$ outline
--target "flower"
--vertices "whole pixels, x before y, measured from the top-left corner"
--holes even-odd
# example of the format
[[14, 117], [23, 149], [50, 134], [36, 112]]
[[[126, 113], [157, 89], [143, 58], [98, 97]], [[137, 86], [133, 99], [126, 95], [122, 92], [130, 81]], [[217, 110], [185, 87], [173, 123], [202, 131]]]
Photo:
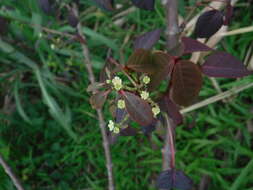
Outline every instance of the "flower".
[[120, 132], [120, 129], [117, 127], [114, 127], [113, 131], [116, 135], [117, 134]]
[[142, 99], [144, 100], [148, 99], [149, 95], [150, 94], [146, 91], [142, 91], [141, 94], [140, 94]]
[[160, 113], [160, 109], [156, 104], [156, 106], [152, 108], [152, 111], [155, 117]]
[[55, 45], [53, 44], [51, 44], [50, 47], [53, 51], [55, 49]]
[[113, 131], [115, 127], [114, 122], [111, 120], [109, 120], [109, 122], [108, 127], [110, 131]]
[[106, 82], [106, 84], [110, 84], [111, 82], [111, 80], [107, 79]]
[[117, 91], [120, 90], [123, 86], [122, 87], [122, 82], [121, 78], [120, 78], [117, 76], [116, 76], [112, 79], [112, 83], [114, 87]]
[[150, 82], [150, 77], [146, 76], [144, 76], [142, 80], [144, 84], [149, 84]]
[[125, 107], [125, 101], [121, 99], [119, 101], [118, 99], [117, 107], [120, 109], [124, 109]]

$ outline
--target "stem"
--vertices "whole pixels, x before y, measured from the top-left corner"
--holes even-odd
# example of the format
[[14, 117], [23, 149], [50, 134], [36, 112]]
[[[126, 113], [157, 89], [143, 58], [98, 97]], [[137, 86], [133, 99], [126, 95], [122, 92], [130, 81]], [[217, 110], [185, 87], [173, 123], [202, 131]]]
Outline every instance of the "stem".
[[16, 176], [13, 172], [12, 170], [8, 165], [3, 158], [1, 154], [0, 155], [0, 165], [2, 165], [2, 168], [3, 166], [5, 172], [10, 178], [13, 183], [18, 190], [24, 190], [24, 189], [21, 184], [17, 177]]
[[[178, 47], [179, 41], [179, 35], [180, 31], [178, 23], [178, 5], [177, 0], [168, 0], [165, 2], [165, 6], [167, 13], [167, 28], [166, 32], [167, 40], [167, 46], [168, 50], [171, 50], [177, 47]], [[173, 130], [173, 123], [168, 117], [168, 115], [164, 115], [166, 123], [167, 130], [166, 131], [165, 142], [164, 147], [162, 151], [163, 155], [163, 170], [173, 169], [175, 166], [175, 151], [174, 147]]]
[[[101, 109], [96, 109], [98, 117], [100, 130], [102, 135], [103, 142], [103, 146], [105, 153], [106, 163], [108, 178], [109, 183], [108, 184], [108, 188], [109, 190], [113, 190], [115, 189], [114, 186], [113, 171], [113, 167], [112, 163], [110, 150], [109, 141], [106, 131], [105, 122], [103, 114]], [[96, 82], [92, 67], [92, 62], [91, 62], [89, 50], [86, 44], [82, 43], [81, 44], [84, 58], [85, 66], [87, 70], [89, 77], [90, 83], [93, 84]], [[86, 39], [82, 32], [82, 26], [80, 22], [77, 27], [77, 32], [80, 37], [85, 41], [86, 41]], [[74, 5], [76, 14], [78, 14], [78, 10], [76, 5], [75, 7]], [[95, 91], [92, 92], [95, 93]]]
[[162, 168], [164, 171], [166, 170], [175, 168], [175, 150], [174, 146], [173, 129], [173, 125], [171, 120], [169, 119], [167, 114], [164, 114], [166, 125], [167, 129], [166, 130], [165, 143], [162, 151], [163, 155], [163, 163]]
[[167, 47], [169, 51], [177, 46], [178, 46], [179, 40], [179, 36], [180, 30], [178, 24], [178, 5], [177, 1], [179, 0], [167, 0], [167, 2], [165, 4], [166, 11], [167, 13], [167, 28], [166, 32], [167, 40]]

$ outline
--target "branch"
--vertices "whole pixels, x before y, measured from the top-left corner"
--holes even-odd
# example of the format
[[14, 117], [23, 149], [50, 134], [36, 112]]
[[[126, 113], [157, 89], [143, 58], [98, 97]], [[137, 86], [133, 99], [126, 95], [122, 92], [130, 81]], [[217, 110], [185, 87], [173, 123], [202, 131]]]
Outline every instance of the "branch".
[[24, 190], [24, 189], [21, 184], [17, 177], [15, 175], [12, 170], [8, 165], [3, 158], [1, 154], [0, 155], [0, 163], [4, 169], [5, 173], [8, 175], [15, 186], [18, 190]]
[[180, 31], [178, 23], [178, 5], [177, 0], [169, 0], [165, 1], [165, 6], [167, 14], [167, 19], [166, 17], [167, 23], [166, 35], [167, 37], [167, 46], [168, 50], [170, 50], [174, 48], [178, 45], [179, 37], [179, 33]]
[[[174, 49], [174, 48], [178, 46], [179, 40], [179, 32], [180, 32], [178, 24], [178, 7], [177, 0], [169, 0], [165, 1], [165, 6], [167, 13], [167, 28], [166, 32], [167, 40], [167, 46], [168, 50]], [[165, 117], [167, 130], [166, 131], [165, 142], [164, 147], [162, 151], [163, 155], [163, 170], [171, 169], [175, 167], [175, 159], [174, 157], [175, 155], [173, 133], [173, 124], [170, 120], [166, 114]]]
[[[114, 190], [113, 170], [113, 165], [112, 165], [110, 149], [108, 137], [106, 131], [104, 118], [101, 109], [96, 109], [97, 115], [98, 115], [99, 125], [102, 136], [103, 142], [103, 146], [105, 153], [106, 163], [108, 178], [109, 183], [108, 185], [108, 189], [110, 190]], [[89, 77], [90, 83], [93, 84], [95, 83], [95, 78], [92, 67], [92, 62], [91, 62], [89, 50], [86, 44], [85, 43], [81, 43], [83, 56], [84, 56], [84, 60], [85, 66], [87, 70]], [[83, 42], [86, 42], [86, 39], [82, 31], [82, 26], [80, 22], [78, 23], [77, 30], [78, 34], [83, 40]], [[74, 10], [78, 15], [78, 11], [76, 6], [75, 5], [75, 10]], [[95, 93], [95, 91], [92, 92]]]

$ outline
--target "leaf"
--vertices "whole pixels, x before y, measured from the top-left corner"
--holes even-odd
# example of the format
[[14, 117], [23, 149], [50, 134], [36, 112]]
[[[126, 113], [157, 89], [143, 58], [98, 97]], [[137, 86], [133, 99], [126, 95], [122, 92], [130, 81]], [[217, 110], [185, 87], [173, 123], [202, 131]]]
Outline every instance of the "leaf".
[[131, 0], [134, 5], [139, 8], [146, 10], [150, 10], [150, 11], [154, 10], [154, 8], [155, 0]]
[[195, 29], [195, 32], [194, 32], [198, 38], [208, 38], [212, 36], [214, 34], [222, 27], [223, 23], [223, 15], [220, 11], [216, 10], [211, 10], [206, 12], [205, 12], [198, 18]]
[[79, 22], [79, 19], [78, 18], [71, 9], [68, 14], [68, 17], [67, 17], [69, 25], [75, 28], [75, 26], [76, 28]]
[[120, 135], [123, 136], [135, 136], [137, 133], [138, 135], [138, 133], [137, 129], [134, 128], [130, 126], [129, 126], [125, 128], [124, 128], [120, 131]]
[[151, 80], [148, 86], [149, 90], [153, 90], [157, 88], [161, 82], [163, 80], [167, 77], [170, 72], [170, 68], [173, 67], [173, 63], [174, 61], [172, 57], [166, 53], [159, 51], [155, 51], [157, 52], [154, 52], [152, 57], [153, 65], [154, 65], [157, 67], [153, 70], [155, 71], [154, 73], [150, 75]]
[[113, 11], [114, 9], [113, 8], [114, 0], [94, 0], [99, 7], [105, 10], [109, 11]]
[[177, 189], [178, 190], [189, 190], [192, 188], [193, 184], [192, 180], [181, 171], [177, 171], [172, 169], [173, 170], [168, 170], [161, 172], [159, 176], [158, 175], [157, 183], [157, 187], [160, 189], [164, 189], [169, 190], [173, 188]]
[[187, 54], [200, 51], [212, 51], [213, 49], [198, 41], [187, 37], [182, 37], [182, 42], [184, 46], [184, 54]]
[[93, 109], [101, 109], [103, 106], [105, 102], [110, 91], [100, 91], [94, 94], [90, 97], [90, 103]]
[[127, 113], [126, 109], [121, 109], [117, 108], [116, 111], [115, 117], [115, 121], [116, 123], [120, 123], [122, 121], [124, 121], [122, 120], [126, 117]]
[[144, 134], [147, 135], [153, 132], [156, 128], [157, 120], [153, 120], [153, 121], [150, 125], [146, 126], [143, 126], [141, 127]]
[[49, 0], [38, 0], [40, 8], [45, 12], [43, 13], [50, 14], [52, 12], [52, 8], [50, 3]]
[[137, 49], [147, 49], [147, 50], [152, 48], [156, 42], [160, 39], [160, 37], [162, 30], [160, 29], [157, 29], [153, 30], [142, 35], [136, 38], [134, 42], [134, 47], [135, 51]]
[[149, 85], [149, 90], [153, 90], [154, 89], [159, 85], [161, 81], [165, 79], [168, 75], [173, 62], [173, 58], [171, 56], [164, 52], [160, 51], [155, 51], [152, 53], [151, 51], [142, 49], [137, 49], [130, 57], [127, 63], [126, 64], [127, 68], [134, 70], [134, 71], [144, 73], [148, 75], [151, 79], [151, 81]]
[[137, 49], [129, 58], [127, 63], [126, 64], [127, 67], [135, 71], [150, 74], [154, 73], [156, 67], [152, 62], [152, 52], [148, 50], [141, 49]]
[[135, 95], [135, 94], [128, 92], [122, 92], [122, 94], [126, 104], [126, 109], [130, 117], [133, 121], [135, 121], [141, 125], [146, 126], [152, 123], [153, 119], [154, 119], [152, 111], [150, 105], [145, 101], [138, 96]]
[[176, 63], [172, 76], [171, 96], [173, 101], [178, 104], [184, 106], [186, 106], [192, 103], [192, 102], [198, 95], [202, 85], [202, 76], [199, 67], [193, 63], [189, 61], [185, 61], [183, 60]]
[[235, 57], [228, 53], [224, 52], [219, 52], [209, 56], [203, 65], [202, 68], [203, 73], [211, 77], [219, 77], [232, 78], [236, 78], [246, 76], [252, 74], [253, 72], [247, 70], [247, 69], [242, 62]]
[[169, 94], [165, 94], [159, 103], [159, 107], [160, 107], [162, 111], [166, 112], [171, 119], [172, 119], [175, 124], [175, 125], [179, 125], [182, 124], [183, 120], [183, 116], [181, 114], [177, 105], [170, 99]]

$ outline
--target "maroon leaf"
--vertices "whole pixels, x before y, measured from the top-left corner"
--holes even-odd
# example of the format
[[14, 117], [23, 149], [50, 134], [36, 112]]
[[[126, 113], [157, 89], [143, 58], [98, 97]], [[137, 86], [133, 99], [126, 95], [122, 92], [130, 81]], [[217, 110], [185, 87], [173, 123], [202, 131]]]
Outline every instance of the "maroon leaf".
[[146, 73], [150, 74], [153, 73], [156, 67], [152, 62], [152, 52], [147, 50], [141, 49], [137, 49], [129, 58], [127, 63], [126, 64], [127, 67], [135, 71], [140, 72]]
[[205, 12], [198, 18], [195, 29], [195, 33], [198, 38], [208, 38], [212, 36], [214, 34], [222, 27], [223, 23], [223, 15], [220, 11], [216, 10], [213, 10]]
[[87, 87], [87, 92], [95, 92], [99, 89], [105, 86], [105, 84], [103, 83], [96, 82], [91, 84]]
[[159, 103], [159, 105], [162, 111], [166, 112], [171, 119], [172, 119], [175, 124], [175, 125], [179, 125], [182, 124], [183, 120], [183, 117], [179, 111], [179, 109], [177, 105], [169, 98], [169, 94], [165, 94]]
[[202, 76], [199, 67], [193, 63], [189, 61], [185, 61], [183, 60], [176, 63], [172, 76], [172, 81], [171, 92], [172, 100], [176, 103], [183, 106], [186, 106], [192, 103], [192, 102], [198, 95], [202, 85]]
[[75, 28], [75, 26], [76, 28], [79, 22], [78, 18], [77, 17], [74, 13], [73, 11], [69, 11], [68, 18], [68, 22], [71, 26]]
[[157, 66], [156, 67], [154, 70], [155, 72], [150, 75], [151, 80], [148, 87], [149, 87], [149, 90], [153, 90], [158, 87], [162, 80], [164, 80], [168, 75], [170, 71], [170, 67], [172, 67], [173, 63], [173, 58], [166, 53], [159, 51], [155, 51], [157, 52], [154, 52], [152, 57], [153, 65]]
[[135, 95], [135, 94], [128, 92], [122, 92], [123, 97], [126, 103], [126, 109], [129, 114], [130, 118], [138, 123], [143, 126], [146, 126], [152, 123], [153, 119], [154, 119], [152, 111], [150, 105], [145, 101], [138, 96]]
[[154, 10], [154, 6], [155, 0], [132, 0], [132, 3], [139, 8], [146, 10]]
[[135, 51], [137, 49], [151, 49], [156, 42], [160, 39], [161, 31], [163, 30], [159, 29], [154, 29], [156, 30], [153, 30], [142, 35], [136, 38], [134, 42], [134, 47]]
[[94, 0], [97, 5], [101, 8], [108, 11], [113, 11], [114, 9], [113, 8], [114, 0]]
[[252, 72], [247, 70], [247, 69], [240, 60], [228, 53], [224, 52], [219, 52], [209, 56], [204, 64], [203, 63], [202, 69], [203, 73], [211, 77], [219, 77], [232, 78], [236, 78], [246, 76], [250, 74], [252, 74]]
[[52, 12], [52, 8], [50, 3], [49, 0], [37, 0], [39, 1], [39, 5], [43, 11], [47, 14], [50, 14]]
[[153, 120], [153, 121], [150, 125], [146, 126], [143, 126], [141, 127], [144, 134], [147, 135], [154, 131], [156, 127], [157, 121], [158, 120]]
[[90, 103], [93, 109], [101, 109], [103, 106], [105, 102], [110, 91], [100, 91], [94, 94], [90, 97]]
[[157, 182], [157, 186], [159, 189], [163, 189], [170, 190], [176, 188], [174, 189], [181, 190], [188, 190], [192, 188], [193, 184], [192, 180], [181, 171], [177, 171], [172, 169], [173, 170], [168, 170], [161, 172], [159, 176], [158, 177]]
[[185, 54], [201, 51], [212, 51], [213, 49], [198, 41], [187, 37], [182, 37], [182, 41], [184, 46], [184, 52]]
[[130, 126], [128, 126], [128, 127], [121, 130], [120, 133], [121, 136], [135, 136], [137, 133], [138, 135], [138, 133], [137, 129], [134, 128]]

